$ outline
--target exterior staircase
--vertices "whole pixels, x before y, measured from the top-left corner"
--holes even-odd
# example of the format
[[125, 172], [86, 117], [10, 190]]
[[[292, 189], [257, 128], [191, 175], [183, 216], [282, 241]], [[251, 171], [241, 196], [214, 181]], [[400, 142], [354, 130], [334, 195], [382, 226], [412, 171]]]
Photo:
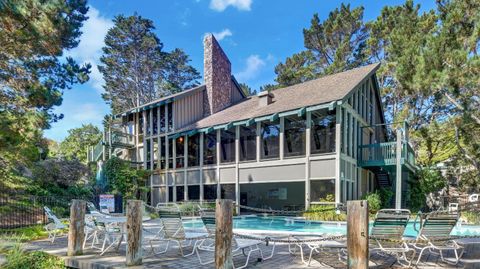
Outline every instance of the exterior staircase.
[[391, 188], [392, 185], [391, 182], [389, 174], [386, 172], [380, 172], [376, 174], [376, 182], [378, 187], [381, 188]]

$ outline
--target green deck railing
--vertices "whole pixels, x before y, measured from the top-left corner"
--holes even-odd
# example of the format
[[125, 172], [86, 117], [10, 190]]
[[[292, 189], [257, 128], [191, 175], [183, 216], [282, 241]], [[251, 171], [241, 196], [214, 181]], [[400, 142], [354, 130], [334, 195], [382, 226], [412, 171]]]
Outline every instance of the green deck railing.
[[111, 134], [111, 142], [112, 146], [132, 147], [134, 146], [134, 135], [129, 134], [127, 133], [116, 131], [112, 131]]
[[[362, 167], [371, 166], [383, 166], [396, 165], [396, 141], [388, 142], [372, 144], [363, 145], [359, 146], [359, 154], [358, 165]], [[401, 155], [402, 159], [402, 164], [409, 164], [415, 167], [415, 153], [412, 147], [407, 143], [403, 142]]]

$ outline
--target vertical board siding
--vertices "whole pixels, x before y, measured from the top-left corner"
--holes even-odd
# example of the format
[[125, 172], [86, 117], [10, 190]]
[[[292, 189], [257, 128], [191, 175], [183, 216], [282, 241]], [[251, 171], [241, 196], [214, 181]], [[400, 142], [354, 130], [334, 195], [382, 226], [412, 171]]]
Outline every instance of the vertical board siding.
[[204, 90], [199, 90], [192, 94], [185, 97], [181, 99], [175, 100], [174, 111], [174, 120], [176, 129], [182, 128], [197, 121], [203, 117], [203, 106]]

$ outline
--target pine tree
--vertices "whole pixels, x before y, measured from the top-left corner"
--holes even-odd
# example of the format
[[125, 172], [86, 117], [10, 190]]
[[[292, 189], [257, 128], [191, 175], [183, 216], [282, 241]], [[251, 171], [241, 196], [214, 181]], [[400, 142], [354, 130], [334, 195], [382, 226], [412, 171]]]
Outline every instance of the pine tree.
[[152, 21], [135, 14], [127, 17], [120, 15], [114, 18], [114, 27], [109, 30], [105, 38], [105, 45], [101, 59], [103, 65], [98, 67], [105, 80], [105, 93], [102, 97], [111, 105], [113, 113], [118, 113], [156, 99], [184, 89], [196, 85], [200, 74], [188, 64], [189, 58], [182, 50], [176, 49], [169, 53], [163, 51], [163, 45], [154, 32], [155, 28]]

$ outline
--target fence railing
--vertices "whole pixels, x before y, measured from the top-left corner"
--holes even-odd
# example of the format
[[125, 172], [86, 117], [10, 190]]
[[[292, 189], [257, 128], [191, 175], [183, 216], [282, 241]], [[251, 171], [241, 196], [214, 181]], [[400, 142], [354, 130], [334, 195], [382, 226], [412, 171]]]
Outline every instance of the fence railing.
[[70, 202], [73, 197], [49, 197], [41, 196], [19, 195], [0, 195], [0, 231], [3, 229], [9, 229], [25, 227], [36, 225], [44, 225], [48, 223], [48, 220], [45, 215], [44, 208], [45, 206], [50, 208], [55, 215], [59, 218], [69, 218], [69, 210]]

